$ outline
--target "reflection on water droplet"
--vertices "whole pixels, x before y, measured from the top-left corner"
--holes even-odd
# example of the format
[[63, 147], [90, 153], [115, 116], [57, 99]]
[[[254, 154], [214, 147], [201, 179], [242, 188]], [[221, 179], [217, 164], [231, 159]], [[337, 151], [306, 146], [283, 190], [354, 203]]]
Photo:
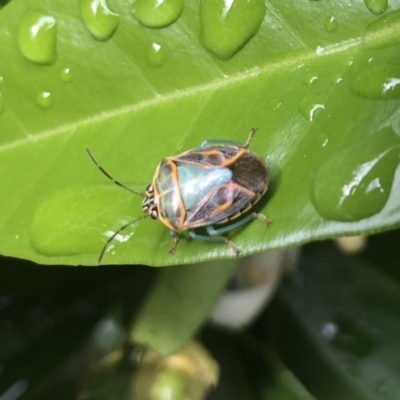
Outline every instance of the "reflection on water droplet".
[[336, 74], [332, 76], [331, 81], [333, 84], [337, 84], [341, 82], [342, 82], [343, 78], [342, 74]]
[[148, 66], [152, 68], [158, 68], [164, 65], [167, 59], [166, 53], [163, 46], [155, 42], [151, 44], [151, 45], [146, 52], [145, 59]]
[[134, 0], [132, 7], [132, 13], [137, 20], [146, 27], [153, 28], [163, 28], [175, 22], [180, 16], [183, 10], [184, 3], [183, 0]]
[[400, 38], [400, 30], [397, 28], [400, 24], [400, 10], [396, 10], [386, 14], [380, 17], [376, 20], [370, 23], [367, 27], [364, 32], [363, 39], [363, 45], [368, 48], [378, 48], [390, 46], [399, 44]]
[[303, 81], [306, 85], [310, 86], [318, 80], [320, 78], [317, 75], [313, 74], [306, 76]]
[[[131, 219], [132, 211], [137, 209], [139, 216], [141, 210], [137, 198], [110, 185], [83, 185], [63, 189], [44, 199], [36, 210], [31, 224], [30, 237], [32, 245], [38, 253], [49, 256], [60, 255], [86, 254], [91, 253], [99, 254], [105, 242], [104, 236], [106, 231], [116, 230], [122, 226], [126, 220]], [[129, 227], [122, 237], [124, 238], [133, 232]], [[119, 243], [114, 241], [114, 245]]]
[[318, 114], [321, 110], [325, 109], [325, 107], [323, 103], [320, 102], [318, 98], [314, 96], [309, 96], [311, 97], [305, 97], [300, 103], [298, 109], [301, 114], [308, 120], [310, 121], [314, 121]]
[[1, 87], [4, 83], [4, 77], [0, 75], [0, 85]]
[[53, 102], [52, 96], [50, 92], [47, 91], [43, 91], [39, 93], [36, 98], [37, 104], [43, 108], [47, 108], [51, 106]]
[[19, 25], [18, 36], [18, 42], [20, 50], [26, 58], [34, 62], [42, 64], [49, 64], [54, 62], [57, 56], [56, 51], [57, 28], [55, 18], [49, 15], [45, 15], [41, 12], [37, 11], [27, 11], [24, 15]]
[[319, 166], [315, 174], [311, 194], [312, 203], [320, 215], [327, 219], [347, 222], [356, 221], [369, 217], [381, 211], [385, 205], [390, 193], [395, 171], [399, 164], [400, 148], [400, 138], [390, 129], [386, 129], [376, 133], [361, 143], [343, 150], [325, 161]]
[[370, 12], [376, 15], [379, 15], [383, 13], [387, 10], [388, 4], [388, 0], [364, 0], [365, 4]]
[[354, 81], [352, 87], [352, 91], [359, 96], [372, 99], [392, 99], [400, 97], [400, 66], [391, 64], [381, 64], [369, 67], [361, 72]]
[[73, 75], [71, 71], [71, 69], [66, 67], [67, 68], [63, 68], [59, 73], [59, 78], [62, 82], [66, 82], [67, 83], [72, 81], [73, 79]]
[[86, 27], [94, 38], [101, 41], [105, 41], [111, 38], [119, 23], [119, 15], [113, 12], [109, 9], [105, 0], [79, 0], [81, 15]]
[[265, 16], [266, 8], [264, 0], [203, 0], [201, 4], [201, 27], [200, 40], [202, 45], [212, 52], [221, 59], [226, 60], [230, 58], [242, 48], [257, 32]]
[[329, 32], [334, 32], [337, 28], [338, 25], [337, 20], [334, 16], [329, 16], [325, 21], [324, 25], [326, 30]]

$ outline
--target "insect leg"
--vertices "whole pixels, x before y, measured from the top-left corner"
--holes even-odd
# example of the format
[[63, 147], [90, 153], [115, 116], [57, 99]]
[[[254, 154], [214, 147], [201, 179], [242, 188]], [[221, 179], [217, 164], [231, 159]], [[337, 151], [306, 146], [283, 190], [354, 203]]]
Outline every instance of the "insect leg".
[[219, 228], [215, 228], [211, 225], [206, 227], [207, 233], [212, 236], [217, 235], [219, 235], [234, 229], [249, 222], [249, 221], [253, 220], [257, 218], [263, 222], [268, 226], [271, 222], [271, 221], [266, 218], [263, 214], [257, 213], [252, 213], [243, 218], [236, 222], [226, 226]]
[[173, 255], [175, 252], [175, 250], [180, 239], [180, 235], [176, 232], [171, 230], [170, 233], [171, 237], [174, 239], [172, 244], [168, 252], [169, 254]]
[[252, 128], [249, 133], [246, 142], [239, 147], [246, 148], [250, 145], [250, 144], [255, 134], [258, 130], [258, 128]]
[[210, 139], [203, 141], [200, 147], [202, 148], [210, 146], [219, 145], [224, 145], [235, 146], [241, 148], [247, 148], [250, 144], [255, 134], [258, 130], [258, 128], [252, 128], [249, 133], [246, 142], [241, 142], [232, 140], [214, 139]]
[[227, 239], [227, 238], [219, 236], [219, 237], [204, 235], [200, 235], [195, 233], [194, 231], [190, 230], [189, 235], [192, 239], [197, 240], [203, 241], [220, 243], [224, 243], [228, 245], [235, 253], [237, 257], [239, 255], [241, 251], [236, 247], [234, 243]]

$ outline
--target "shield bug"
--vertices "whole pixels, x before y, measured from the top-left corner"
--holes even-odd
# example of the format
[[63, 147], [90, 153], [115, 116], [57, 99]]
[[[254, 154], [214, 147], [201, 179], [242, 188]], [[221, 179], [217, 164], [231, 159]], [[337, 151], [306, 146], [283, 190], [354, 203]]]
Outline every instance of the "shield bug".
[[[117, 230], [106, 242], [99, 256], [100, 263], [110, 242], [123, 230], [138, 220], [148, 217], [159, 220], [169, 229], [174, 240], [169, 253], [174, 253], [182, 231], [188, 231], [188, 235], [193, 239], [204, 241], [226, 243], [237, 255], [241, 253], [234, 243], [221, 235], [256, 218], [268, 225], [270, 221], [262, 214], [253, 212], [245, 215], [264, 194], [268, 189], [269, 174], [268, 167], [261, 157], [247, 149], [257, 129], [251, 129], [246, 142], [215, 140], [208, 140], [202, 143], [200, 147], [188, 151], [176, 156], [164, 158], [157, 167], [152, 183], [148, 185], [145, 193], [136, 192], [116, 180], [101, 167], [89, 149], [85, 149], [89, 156], [102, 173], [119, 186], [135, 194], [143, 197], [142, 208], [144, 215], [134, 219]], [[199, 234], [196, 230], [201, 227], [205, 228], [204, 234]], [[228, 223], [236, 219], [235, 223]]]

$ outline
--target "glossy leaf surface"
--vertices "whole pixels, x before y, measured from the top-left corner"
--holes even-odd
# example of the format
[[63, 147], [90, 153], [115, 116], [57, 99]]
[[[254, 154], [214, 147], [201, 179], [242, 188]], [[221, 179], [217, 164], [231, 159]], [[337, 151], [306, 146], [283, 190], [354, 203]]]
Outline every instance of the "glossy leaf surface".
[[[89, 147], [101, 163], [114, 177], [138, 191], [143, 191], [152, 180], [157, 165], [162, 158], [196, 147], [207, 138], [243, 140], [252, 126], [260, 129], [250, 147], [269, 163], [272, 176], [270, 189], [258, 208], [274, 222], [267, 228], [257, 221], [233, 232], [231, 237], [243, 255], [331, 236], [388, 229], [400, 224], [400, 178], [398, 166], [400, 121], [398, 88], [400, 0], [393, 0], [380, 17], [369, 11], [363, 0], [330, 2], [266, 1], [264, 18], [258, 30], [246, 19], [244, 35], [233, 36], [223, 60], [201, 44], [200, 34], [210, 21], [200, 21], [219, 8], [200, 11], [199, 0], [187, 1], [175, 22], [163, 29], [148, 29], [133, 17], [129, 2], [107, 1], [108, 10], [83, 20], [79, 1], [12, 1], [0, 11], [0, 110], [0, 183], [2, 191], [0, 215], [0, 250], [3, 254], [29, 259], [39, 263], [95, 264], [106, 239], [121, 226], [141, 214], [140, 198], [115, 186], [99, 173], [86, 156], [85, 147]], [[181, 240], [174, 257], [167, 254], [171, 241], [168, 231], [160, 222], [142, 219], [120, 234], [105, 255], [104, 263], [140, 263], [156, 266], [186, 263], [233, 256], [231, 249], [224, 245]], [[21, 51], [36, 42], [26, 32], [18, 37], [21, 22], [31, 10], [56, 19], [56, 54], [44, 66], [25, 58]], [[241, 14], [232, 9], [226, 10], [230, 30], [241, 27]], [[255, 0], [248, 15], [264, 12]], [[207, 32], [207, 43], [214, 43], [218, 31]], [[384, 147], [374, 147], [381, 134], [385, 136]], [[43, 47], [52, 45], [51, 38], [45, 38]], [[95, 26], [97, 40], [91, 35]]]

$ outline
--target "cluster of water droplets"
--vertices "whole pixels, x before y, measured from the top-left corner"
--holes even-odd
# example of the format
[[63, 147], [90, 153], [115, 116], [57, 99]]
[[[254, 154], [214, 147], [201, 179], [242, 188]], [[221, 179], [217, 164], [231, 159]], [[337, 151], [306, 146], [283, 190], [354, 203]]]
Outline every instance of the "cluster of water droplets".
[[[374, 140], [364, 143], [364, 150], [357, 147], [340, 152], [320, 166], [315, 176], [311, 196], [315, 208], [324, 218], [342, 221], [353, 221], [368, 217], [381, 210], [387, 201], [398, 160], [398, 145], [393, 144], [379, 152], [374, 147]], [[202, 0], [200, 11], [201, 26], [199, 36], [200, 43], [209, 51], [222, 60], [228, 60], [244, 47], [258, 31], [265, 17], [266, 9], [264, 0]], [[28, 10], [23, 16], [20, 22], [18, 32], [18, 44], [21, 52], [27, 60], [40, 65], [51, 65], [57, 60], [57, 21], [55, 17], [38, 10]], [[400, 97], [400, 69], [398, 65], [373, 63], [359, 73], [350, 86], [353, 94], [366, 99], [388, 100]], [[163, 29], [178, 21], [184, 11], [184, 0], [135, 0], [132, 4], [131, 13], [138, 23], [149, 29]], [[94, 39], [100, 41], [110, 40], [117, 31], [120, 23], [120, 15], [108, 7], [106, 0], [79, 0], [81, 18], [87, 30]], [[400, 11], [394, 11], [377, 19], [366, 29], [363, 40], [365, 48], [389, 46], [398, 43], [399, 37], [395, 28], [400, 22]], [[311, 123], [317, 120], [319, 114], [326, 111], [326, 105], [319, 95], [311, 94], [304, 96], [298, 106], [299, 113]], [[143, 57], [150, 68], [160, 68], [168, 61], [168, 50], [161, 41], [154, 41], [149, 44]], [[365, 0], [366, 7], [375, 15], [383, 14], [387, 10], [388, 4], [387, 0]], [[45, 88], [36, 94], [35, 101], [41, 108], [50, 108], [53, 102], [53, 94]], [[334, 34], [340, 28], [339, 23], [334, 15], [328, 15], [321, 22], [327, 32]], [[73, 81], [73, 73], [70, 67], [63, 67], [58, 74], [60, 81], [68, 83]], [[321, 78], [318, 73], [311, 73], [303, 81], [311, 89]], [[345, 77], [341, 72], [330, 77], [332, 85], [340, 84]], [[341, 166], [333, 184], [328, 177], [337, 164]], [[0, 113], [5, 109], [4, 101], [1, 95], [1, 89], [4, 79], [0, 76]], [[324, 49], [320, 46], [316, 50], [317, 55], [322, 54]], [[372, 205], [360, 208], [359, 204]], [[322, 146], [327, 146], [327, 139]], [[390, 29], [393, 33], [387, 34]], [[326, 182], [330, 183], [328, 188]]]

